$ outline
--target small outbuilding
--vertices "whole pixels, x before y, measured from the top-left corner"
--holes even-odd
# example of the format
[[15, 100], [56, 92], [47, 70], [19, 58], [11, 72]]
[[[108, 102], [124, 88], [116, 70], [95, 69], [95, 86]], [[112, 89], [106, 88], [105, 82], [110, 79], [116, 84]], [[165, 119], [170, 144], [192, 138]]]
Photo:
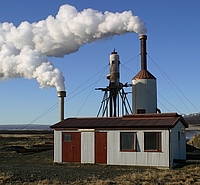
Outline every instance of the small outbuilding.
[[186, 160], [186, 134], [185, 129], [188, 125], [182, 116], [175, 113], [152, 113], [148, 114], [138, 114], [126, 115], [122, 117], [109, 117], [77, 118], [69, 118], [51, 126], [51, 129], [54, 129], [54, 162], [60, 163], [67, 162], [74, 162], [95, 164], [122, 165], [149, 166], [163, 167], [170, 168], [176, 165], [178, 161], [182, 161]]

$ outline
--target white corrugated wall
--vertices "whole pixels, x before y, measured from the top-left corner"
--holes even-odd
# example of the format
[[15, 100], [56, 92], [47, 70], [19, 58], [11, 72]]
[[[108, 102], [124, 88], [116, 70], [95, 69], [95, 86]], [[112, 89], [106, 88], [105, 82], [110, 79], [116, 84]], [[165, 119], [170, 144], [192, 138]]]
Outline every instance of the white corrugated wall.
[[[173, 128], [174, 129], [170, 131], [171, 139], [171, 161], [173, 164], [173, 159], [187, 160], [186, 159], [186, 134], [184, 125], [180, 122], [178, 122], [178, 124]], [[178, 137], [178, 132], [180, 132], [180, 140]]]
[[157, 103], [157, 96], [156, 83], [156, 79], [133, 79], [132, 82], [132, 108], [133, 114], [137, 114], [137, 109], [145, 109], [146, 111], [146, 113], [156, 113]]
[[[137, 134], [138, 149], [137, 152], [120, 152], [120, 135], [120, 131], [108, 131], [108, 139], [107, 160], [107, 164], [114, 165], [128, 165], [147, 166], [152, 166], [169, 167], [169, 137], [168, 130], [156, 130], [156, 132], [161, 132], [162, 134], [162, 152], [144, 152], [144, 131], [136, 130], [128, 130], [124, 131], [124, 129], [122, 132], [136, 132]], [[155, 130], [149, 130], [146, 132], [155, 132]]]
[[94, 154], [94, 132], [81, 132], [81, 163], [94, 163], [94, 157], [95, 159]]
[[58, 131], [54, 130], [54, 162], [62, 162], [62, 131]]

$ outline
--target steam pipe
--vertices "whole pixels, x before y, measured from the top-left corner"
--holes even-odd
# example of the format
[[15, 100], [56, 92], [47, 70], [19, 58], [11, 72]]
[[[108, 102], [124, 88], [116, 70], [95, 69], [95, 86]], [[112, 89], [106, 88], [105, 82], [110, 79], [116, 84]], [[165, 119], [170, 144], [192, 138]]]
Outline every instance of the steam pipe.
[[59, 103], [60, 109], [59, 107], [60, 117], [60, 121], [63, 121], [64, 119], [64, 99], [66, 96], [66, 91], [58, 91]]
[[147, 70], [147, 64], [146, 53], [147, 55], [146, 50], [146, 44], [147, 36], [145, 35], [140, 35], [139, 40], [140, 38], [141, 44], [141, 69], [143, 70]]

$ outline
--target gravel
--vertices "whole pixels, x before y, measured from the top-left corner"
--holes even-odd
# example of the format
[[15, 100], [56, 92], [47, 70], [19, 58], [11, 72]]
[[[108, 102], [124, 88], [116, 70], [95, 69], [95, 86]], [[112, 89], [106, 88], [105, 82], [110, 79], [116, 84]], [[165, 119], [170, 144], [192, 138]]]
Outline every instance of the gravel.
[[[61, 164], [53, 163], [53, 150], [46, 151], [37, 153], [25, 154], [19, 154], [14, 151], [10, 151], [8, 150], [4, 151], [0, 150], [0, 174], [7, 174], [11, 177], [3, 179], [1, 184], [18, 184], [25, 183], [29, 184], [35, 182], [41, 181], [45, 182], [46, 179], [48, 183], [54, 183], [58, 182], [58, 184], [69, 184], [75, 182], [80, 182], [78, 183], [89, 181], [92, 179], [107, 180], [111, 181], [117, 176], [133, 172], [136, 168], [127, 166], [113, 166], [101, 165], [73, 163], [69, 163]], [[139, 170], [143, 171], [145, 168], [137, 168], [137, 171]]]
[[[58, 164], [53, 162], [53, 149], [41, 152], [36, 153], [32, 152], [22, 153], [17, 153], [16, 151], [26, 148], [32, 148], [32, 146], [44, 143], [49, 143], [53, 142], [53, 134], [51, 131], [50, 133], [38, 132], [38, 133], [29, 131], [20, 133], [19, 131], [14, 132], [6, 132], [0, 133], [0, 184], [79, 184], [83, 184], [100, 180], [104, 180], [104, 181], [109, 179], [110, 184], [114, 178], [124, 174], [130, 173], [132, 171], [137, 168], [124, 166], [112, 166], [104, 165], [72, 163]], [[142, 168], [138, 168], [142, 170]]]

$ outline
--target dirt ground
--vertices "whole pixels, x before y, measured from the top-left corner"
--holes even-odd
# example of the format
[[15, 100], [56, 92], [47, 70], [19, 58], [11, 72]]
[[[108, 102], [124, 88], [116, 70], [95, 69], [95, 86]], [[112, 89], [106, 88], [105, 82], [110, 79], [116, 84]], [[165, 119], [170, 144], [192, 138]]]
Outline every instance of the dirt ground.
[[10, 133], [0, 132], [0, 184], [95, 184], [99, 185], [122, 184], [200, 184], [200, 164], [187, 164], [182, 167], [174, 169], [160, 169], [143, 167], [125, 166], [92, 165], [68, 163], [64, 164], [57, 164], [53, 162], [53, 132], [42, 132], [34, 133], [28, 132], [16, 133], [14, 132]]

